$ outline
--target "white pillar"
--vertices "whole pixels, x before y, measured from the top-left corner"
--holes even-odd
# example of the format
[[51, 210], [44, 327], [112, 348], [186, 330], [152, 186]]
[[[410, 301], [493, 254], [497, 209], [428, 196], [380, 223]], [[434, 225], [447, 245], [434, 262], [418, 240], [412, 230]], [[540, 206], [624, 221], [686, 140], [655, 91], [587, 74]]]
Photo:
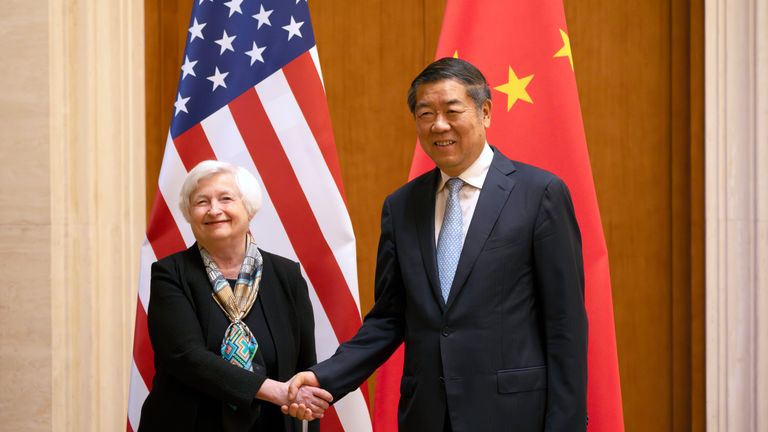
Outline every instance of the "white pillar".
[[50, 113], [51, 318], [52, 360], [52, 431], [125, 431], [135, 303], [138, 284], [139, 248], [145, 225], [144, 33], [143, 0], [48, 0]]
[[707, 388], [707, 431], [768, 431], [768, 2], [761, 0], [705, 0], [706, 211], [706, 366]]

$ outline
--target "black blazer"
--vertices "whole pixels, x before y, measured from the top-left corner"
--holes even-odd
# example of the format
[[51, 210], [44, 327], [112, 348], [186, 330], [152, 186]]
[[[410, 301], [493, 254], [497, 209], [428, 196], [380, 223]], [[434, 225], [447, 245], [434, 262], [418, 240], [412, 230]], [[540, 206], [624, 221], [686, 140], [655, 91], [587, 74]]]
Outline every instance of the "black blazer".
[[356, 335], [340, 347], [333, 357], [311, 368], [325, 388], [337, 399], [358, 386], [404, 341], [405, 354], [398, 415], [400, 432], [442, 432], [447, 409], [454, 432], [483, 431], [541, 432], [545, 430], [576, 432], [586, 430], [587, 322], [584, 301], [584, 282], [580, 235], [568, 190], [559, 177], [537, 168], [509, 160], [496, 150], [469, 227], [447, 304], [442, 299], [437, 274], [434, 219], [435, 195], [440, 174], [437, 169], [415, 179], [394, 192], [384, 203], [375, 282], [375, 304]]
[[[255, 364], [253, 373], [226, 362], [220, 355], [220, 345], [229, 321], [212, 297], [212, 291], [196, 243], [188, 249], [165, 258], [152, 265], [150, 300], [148, 310], [148, 329], [154, 351], [155, 373], [152, 389], [142, 408], [139, 431], [223, 431], [222, 421], [243, 425], [239, 430], [247, 430], [247, 425], [258, 416], [261, 404], [269, 404], [254, 397], [267, 376], [264, 368]], [[278, 364], [277, 380], [289, 380], [295, 373], [316, 363], [313, 314], [307, 287], [297, 263], [262, 250], [263, 268], [259, 297], [264, 304], [265, 315], [275, 346]], [[285, 417], [285, 431], [301, 431], [301, 422]], [[310, 430], [319, 430], [318, 420], [310, 423]], [[251, 328], [253, 312], [243, 320]]]

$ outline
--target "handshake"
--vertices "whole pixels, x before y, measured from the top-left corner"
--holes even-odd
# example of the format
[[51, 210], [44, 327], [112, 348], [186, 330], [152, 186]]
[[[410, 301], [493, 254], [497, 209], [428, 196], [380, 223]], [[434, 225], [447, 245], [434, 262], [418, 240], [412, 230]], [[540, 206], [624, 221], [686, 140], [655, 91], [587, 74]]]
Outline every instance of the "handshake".
[[280, 406], [283, 413], [301, 420], [315, 420], [323, 417], [325, 411], [330, 405], [333, 399], [332, 395], [327, 391], [319, 387], [319, 382], [313, 372], [306, 371], [298, 373], [286, 383], [267, 379], [262, 386], [257, 394], [257, 398], [271, 402]]
[[288, 388], [288, 398], [289, 404], [282, 405], [281, 409], [283, 413], [301, 420], [311, 420], [322, 418], [326, 409], [329, 407], [333, 399], [332, 395], [327, 391], [319, 387], [320, 383], [314, 373], [309, 371], [306, 371], [298, 373], [287, 382]]

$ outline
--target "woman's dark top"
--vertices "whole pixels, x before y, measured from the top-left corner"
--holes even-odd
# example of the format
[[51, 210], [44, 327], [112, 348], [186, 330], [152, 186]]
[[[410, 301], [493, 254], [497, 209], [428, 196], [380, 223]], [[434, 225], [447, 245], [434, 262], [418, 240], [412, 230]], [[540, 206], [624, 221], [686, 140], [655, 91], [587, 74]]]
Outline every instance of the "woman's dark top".
[[[248, 315], [253, 315], [253, 320], [254, 326], [250, 329], [257, 341], [258, 345], [258, 354], [254, 360], [260, 362], [262, 366], [266, 368], [266, 373], [267, 377], [274, 380], [278, 380], [277, 373], [277, 358], [271, 332], [266, 318], [263, 304], [259, 295], [257, 298]], [[262, 403], [259, 417], [256, 421], [253, 431], [278, 431], [282, 430], [285, 416], [277, 405], [266, 403]], [[237, 280], [231, 279], [226, 279], [233, 289]]]

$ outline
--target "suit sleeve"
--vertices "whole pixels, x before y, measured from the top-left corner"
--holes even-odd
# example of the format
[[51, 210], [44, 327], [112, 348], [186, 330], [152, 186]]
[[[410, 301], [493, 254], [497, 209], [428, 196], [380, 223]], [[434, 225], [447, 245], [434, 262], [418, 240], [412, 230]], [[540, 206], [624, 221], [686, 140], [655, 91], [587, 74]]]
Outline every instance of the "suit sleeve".
[[157, 262], [152, 265], [150, 289], [151, 293], [148, 311], [148, 330], [158, 365], [167, 373], [186, 385], [209, 395], [214, 398], [242, 407], [250, 406], [254, 402], [256, 393], [266, 378], [264, 374], [248, 371], [227, 362], [222, 358], [206, 348], [200, 324], [189, 296], [180, 283], [178, 273], [171, 262]]
[[393, 221], [391, 213], [389, 199], [387, 199], [382, 210], [381, 233], [378, 249], [375, 280], [374, 305], [365, 318], [361, 327], [353, 338], [342, 344], [331, 358], [311, 368], [318, 378], [322, 387], [329, 391], [334, 397], [334, 401], [338, 401], [343, 396], [359, 387], [394, 351], [403, 342], [404, 328], [404, 287], [396, 252]]
[[548, 389], [545, 431], [584, 431], [586, 427], [587, 336], [587, 319], [584, 301], [584, 275], [580, 234], [567, 186], [559, 179], [555, 178], [546, 186], [538, 213], [534, 234], [534, 255], [535, 275], [542, 305], [548, 377]]

